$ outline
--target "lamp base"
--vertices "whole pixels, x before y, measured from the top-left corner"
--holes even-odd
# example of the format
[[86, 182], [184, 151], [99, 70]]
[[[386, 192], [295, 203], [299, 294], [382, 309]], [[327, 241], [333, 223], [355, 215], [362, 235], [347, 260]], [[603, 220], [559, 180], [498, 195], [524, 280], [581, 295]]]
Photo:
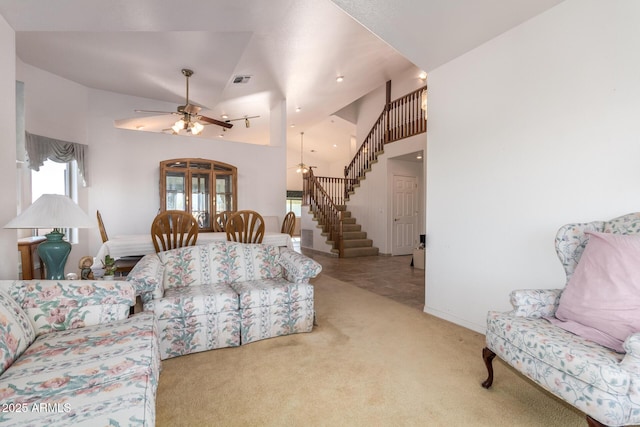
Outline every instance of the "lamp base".
[[50, 233], [46, 235], [46, 240], [38, 246], [38, 254], [44, 263], [46, 271], [46, 279], [51, 280], [60, 280], [64, 279], [64, 270], [67, 259], [71, 249], [71, 244], [68, 242], [63, 240], [64, 234], [59, 232], [56, 228]]

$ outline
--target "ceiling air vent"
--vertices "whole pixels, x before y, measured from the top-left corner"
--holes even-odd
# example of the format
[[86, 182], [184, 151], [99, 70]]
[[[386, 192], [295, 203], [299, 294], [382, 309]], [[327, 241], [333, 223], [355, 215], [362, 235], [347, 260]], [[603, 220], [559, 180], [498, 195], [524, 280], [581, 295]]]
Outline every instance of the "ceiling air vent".
[[244, 84], [248, 83], [251, 77], [250, 75], [236, 75], [235, 77], [234, 75], [233, 82], [235, 84]]

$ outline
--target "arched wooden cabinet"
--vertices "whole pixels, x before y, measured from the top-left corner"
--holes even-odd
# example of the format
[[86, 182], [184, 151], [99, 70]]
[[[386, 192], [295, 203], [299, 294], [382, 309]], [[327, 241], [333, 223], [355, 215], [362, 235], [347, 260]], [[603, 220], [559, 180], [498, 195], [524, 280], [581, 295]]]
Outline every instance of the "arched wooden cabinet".
[[213, 231], [213, 221], [216, 214], [223, 211], [237, 211], [237, 168], [231, 165], [213, 160], [193, 158], [167, 160], [160, 162], [160, 193], [161, 211], [168, 210], [184, 210], [192, 213], [197, 220], [201, 231]]

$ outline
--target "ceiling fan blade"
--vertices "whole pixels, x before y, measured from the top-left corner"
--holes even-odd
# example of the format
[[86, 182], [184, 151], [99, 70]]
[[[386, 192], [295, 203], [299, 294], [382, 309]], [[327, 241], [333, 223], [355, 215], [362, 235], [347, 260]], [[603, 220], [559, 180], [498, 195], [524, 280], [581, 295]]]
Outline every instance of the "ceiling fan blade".
[[233, 124], [226, 122], [221, 121], [211, 118], [204, 116], [198, 116], [198, 119], [209, 124], [213, 124], [216, 125], [229, 129], [233, 127]]
[[182, 113], [174, 112], [161, 111], [151, 110], [141, 110], [137, 109], [133, 112], [140, 113], [161, 114], [180, 114]]

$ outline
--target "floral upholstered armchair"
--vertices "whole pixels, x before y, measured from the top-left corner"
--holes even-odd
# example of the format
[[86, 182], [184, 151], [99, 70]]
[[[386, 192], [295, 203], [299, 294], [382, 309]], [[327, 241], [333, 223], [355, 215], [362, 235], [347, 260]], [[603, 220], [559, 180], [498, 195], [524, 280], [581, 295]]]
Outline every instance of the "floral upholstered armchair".
[[494, 380], [492, 362], [496, 355], [542, 387], [585, 413], [590, 426], [640, 424], [640, 213], [633, 213], [607, 221], [564, 225], [559, 229], [555, 241], [557, 253], [566, 273], [567, 281], [565, 288], [552, 290], [534, 289], [512, 291], [510, 298], [514, 309], [508, 313], [489, 312], [487, 317], [486, 346], [483, 350], [483, 356], [488, 372], [488, 378], [481, 384], [488, 389]]

